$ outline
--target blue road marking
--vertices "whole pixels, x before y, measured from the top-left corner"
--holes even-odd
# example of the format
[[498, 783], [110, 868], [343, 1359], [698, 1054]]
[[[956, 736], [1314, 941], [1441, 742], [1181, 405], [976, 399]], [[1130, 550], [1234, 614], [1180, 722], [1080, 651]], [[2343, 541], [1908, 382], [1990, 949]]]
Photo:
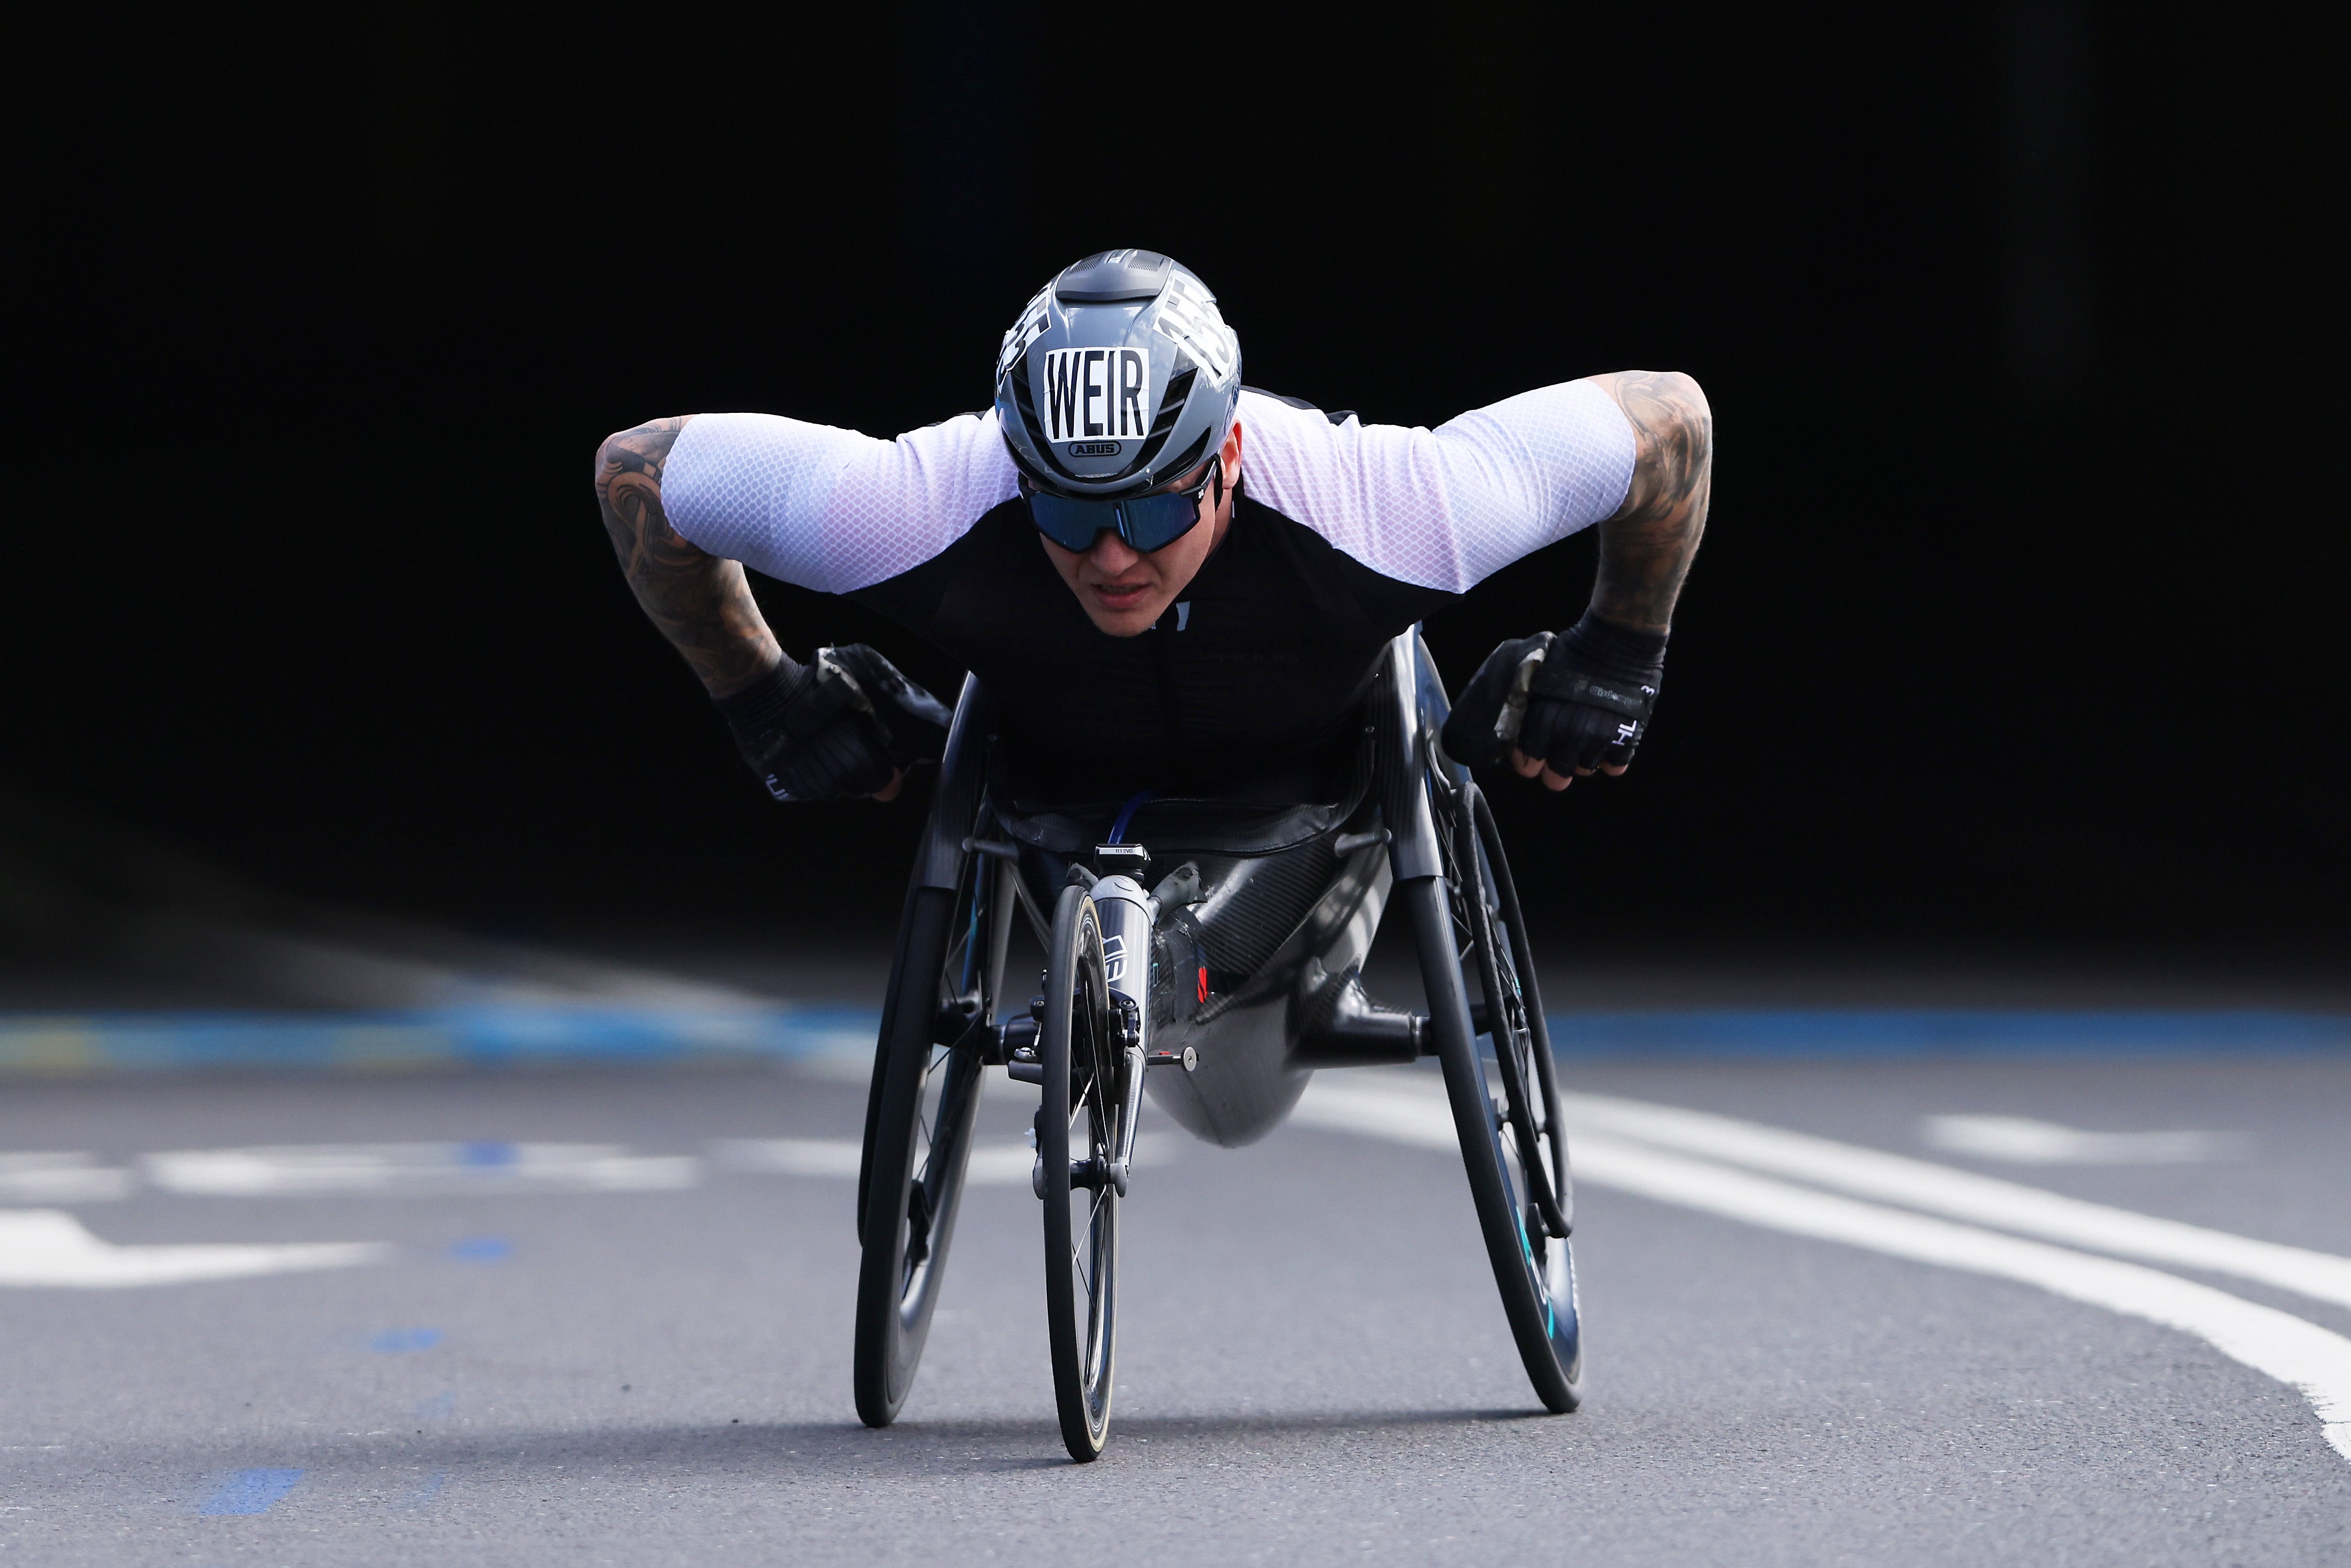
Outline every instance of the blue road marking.
[[460, 1261], [475, 1262], [497, 1262], [510, 1260], [514, 1250], [512, 1243], [506, 1238], [492, 1236], [480, 1236], [463, 1239], [452, 1244], [448, 1249], [449, 1256]]
[[484, 1007], [304, 1014], [175, 1012], [56, 1015], [0, 1014], [0, 1071], [60, 1074], [211, 1069], [375, 1071], [447, 1066], [505, 1068], [551, 1062], [644, 1062], [768, 1060], [872, 1053], [878, 1009], [788, 1006], [685, 1011], [589, 1006]]
[[264, 1513], [295, 1487], [306, 1472], [300, 1469], [252, 1469], [233, 1472], [196, 1511], [203, 1515], [247, 1515]]
[[459, 1158], [464, 1165], [475, 1167], [493, 1168], [511, 1166], [519, 1162], [518, 1145], [501, 1142], [474, 1142], [459, 1145]]
[[[789, 1007], [685, 1012], [589, 1007], [494, 1007], [319, 1015], [172, 1013], [62, 1016], [0, 1015], [0, 1070], [51, 1075], [218, 1068], [373, 1071], [437, 1066], [502, 1068], [556, 1062], [653, 1062], [870, 1057], [879, 1013], [865, 1009]], [[1567, 1058], [2066, 1056], [2351, 1053], [2351, 1014], [2252, 1009], [2192, 1011], [1923, 1009], [1719, 1010], [1549, 1014], [1555, 1050]], [[510, 1145], [468, 1145], [468, 1161], [493, 1166], [511, 1158]]]
[[370, 1338], [369, 1347], [371, 1351], [386, 1354], [401, 1354], [428, 1350], [437, 1345], [444, 1337], [443, 1331], [436, 1328], [411, 1328], [382, 1331]]

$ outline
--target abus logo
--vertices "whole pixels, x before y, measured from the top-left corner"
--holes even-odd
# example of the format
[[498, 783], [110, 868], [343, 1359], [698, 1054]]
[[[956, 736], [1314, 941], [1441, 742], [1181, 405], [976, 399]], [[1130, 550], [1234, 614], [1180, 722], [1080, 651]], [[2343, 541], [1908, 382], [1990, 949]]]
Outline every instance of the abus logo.
[[1074, 456], [1117, 456], [1122, 450], [1120, 442], [1078, 442], [1069, 445], [1070, 454]]
[[[1058, 444], [1108, 437], [1139, 439], [1149, 433], [1148, 366], [1144, 353], [1134, 349], [1071, 349], [1048, 351], [1043, 363], [1047, 441]], [[1108, 455], [1094, 447], [1087, 455]]]

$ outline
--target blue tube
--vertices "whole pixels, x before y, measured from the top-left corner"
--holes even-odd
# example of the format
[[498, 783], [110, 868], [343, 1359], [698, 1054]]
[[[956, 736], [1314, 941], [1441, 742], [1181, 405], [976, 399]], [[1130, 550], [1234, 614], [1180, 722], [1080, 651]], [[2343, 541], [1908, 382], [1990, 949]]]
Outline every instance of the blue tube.
[[1158, 791], [1146, 789], [1136, 793], [1123, 805], [1113, 825], [1107, 841], [1113, 844], [1122, 843], [1128, 828], [1140, 807], [1150, 800], [1158, 798]]

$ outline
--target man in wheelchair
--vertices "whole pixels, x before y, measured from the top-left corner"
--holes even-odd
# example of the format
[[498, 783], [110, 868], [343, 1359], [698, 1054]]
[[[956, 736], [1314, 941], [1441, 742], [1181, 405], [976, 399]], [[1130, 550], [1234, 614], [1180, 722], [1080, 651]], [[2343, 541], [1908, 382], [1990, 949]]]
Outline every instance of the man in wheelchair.
[[[1493, 1203], [1470, 1164], [1499, 1275], [1558, 1239], [1512, 1319], [1547, 1404], [1573, 1406], [1573, 1290], [1564, 1273], [1566, 1178], [1548, 1050], [1507, 867], [1466, 764], [1502, 764], [1558, 791], [1577, 777], [1625, 770], [1652, 716], [1674, 603], [1704, 528], [1710, 479], [1710, 415], [1697, 383], [1678, 373], [1620, 372], [1532, 390], [1428, 429], [1378, 425], [1242, 386], [1239, 345], [1200, 279], [1163, 255], [1118, 249], [1076, 262], [1034, 296], [1001, 342], [992, 407], [885, 440], [763, 413], [663, 418], [604, 441], [596, 484], [606, 526], [638, 601], [703, 680], [752, 770], [779, 802], [895, 798], [911, 766], [943, 764], [877, 1066], [861, 1221], [896, 1329], [860, 1330], [860, 1410], [887, 1421], [910, 1383], [961, 1176], [942, 1062], [1002, 1061], [1041, 1088], [1039, 1196], [1078, 1192], [1077, 1364], [1061, 1405], [1072, 1451], [1090, 1458], [1107, 1426], [1107, 1267], [1085, 1268], [1123, 1186], [1148, 1034], [1152, 1098], [1196, 1135], [1232, 1145], [1259, 1136], [1285, 1116], [1315, 1066], [1441, 1055], [1458, 1106], [1485, 1098], [1486, 1055], [1508, 1091]], [[1499, 646], [1451, 708], [1412, 630], [1419, 620], [1526, 554], [1596, 524], [1598, 578], [1580, 621]], [[870, 604], [971, 672], [955, 715], [862, 645], [787, 655], [752, 598], [744, 568]], [[1353, 973], [1394, 889], [1411, 905], [1431, 1010], [1395, 1014], [1365, 999]], [[1000, 1020], [997, 986], [1016, 905], [1060, 965], [1033, 1019]], [[1153, 983], [1121, 982], [1122, 959], [1149, 945]], [[920, 950], [927, 892], [945, 947]], [[891, 1131], [908, 1104], [917, 1149]], [[938, 975], [937, 1002], [901, 1003]], [[1540, 1373], [1530, 1333], [1551, 1342]]]

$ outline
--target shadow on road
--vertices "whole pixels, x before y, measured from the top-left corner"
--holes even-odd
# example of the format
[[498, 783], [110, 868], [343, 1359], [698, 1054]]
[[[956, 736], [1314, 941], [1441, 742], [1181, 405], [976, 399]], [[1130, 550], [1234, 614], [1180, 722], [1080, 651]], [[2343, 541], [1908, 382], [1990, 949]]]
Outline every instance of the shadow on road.
[[[1051, 1469], [1071, 1464], [1050, 1420], [912, 1422], [876, 1431], [851, 1423], [796, 1423], [523, 1430], [466, 1435], [434, 1432], [340, 1438], [298, 1445], [252, 1439], [216, 1446], [110, 1446], [111, 1476], [149, 1469], [179, 1474], [233, 1470], [263, 1448], [273, 1462], [297, 1464], [320, 1478], [347, 1470], [372, 1473], [387, 1464], [446, 1473], [453, 1480], [469, 1475], [517, 1480], [565, 1471], [574, 1479], [641, 1469], [716, 1479], [753, 1472], [777, 1479], [925, 1479]], [[1111, 1453], [1179, 1461], [1207, 1452], [1233, 1453], [1232, 1442], [1250, 1438], [1343, 1437], [1416, 1430], [1439, 1430], [1539, 1420], [1544, 1413], [1528, 1410], [1432, 1410], [1282, 1416], [1149, 1416], [1116, 1423]]]

